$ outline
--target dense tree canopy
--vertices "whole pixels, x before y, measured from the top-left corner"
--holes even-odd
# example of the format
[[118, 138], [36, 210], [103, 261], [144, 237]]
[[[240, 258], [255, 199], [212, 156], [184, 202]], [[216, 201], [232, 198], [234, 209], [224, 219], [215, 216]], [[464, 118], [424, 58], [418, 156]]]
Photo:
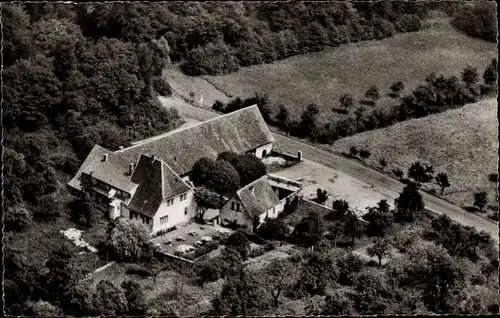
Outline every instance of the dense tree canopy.
[[237, 170], [228, 162], [225, 160], [212, 160], [208, 158], [202, 158], [194, 164], [191, 175], [192, 182], [197, 186], [202, 186], [221, 195], [231, 195], [239, 189], [240, 185], [240, 177]]
[[266, 167], [259, 158], [252, 154], [237, 154], [229, 152], [224, 152], [218, 155], [218, 159], [222, 159], [228, 162], [235, 168], [238, 173], [240, 181], [240, 186], [242, 187], [248, 184], [266, 174]]

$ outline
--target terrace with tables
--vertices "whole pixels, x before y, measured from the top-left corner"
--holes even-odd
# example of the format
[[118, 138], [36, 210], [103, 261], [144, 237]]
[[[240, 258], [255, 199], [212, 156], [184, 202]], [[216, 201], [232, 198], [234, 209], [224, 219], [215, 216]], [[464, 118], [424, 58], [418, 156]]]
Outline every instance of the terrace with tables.
[[192, 223], [188, 224], [180, 225], [174, 230], [170, 232], [151, 239], [151, 242], [155, 245], [159, 247], [161, 252], [174, 255], [177, 254], [183, 254], [195, 250], [201, 246], [214, 239], [214, 236], [223, 237], [232, 233], [233, 231], [227, 228], [215, 225]]

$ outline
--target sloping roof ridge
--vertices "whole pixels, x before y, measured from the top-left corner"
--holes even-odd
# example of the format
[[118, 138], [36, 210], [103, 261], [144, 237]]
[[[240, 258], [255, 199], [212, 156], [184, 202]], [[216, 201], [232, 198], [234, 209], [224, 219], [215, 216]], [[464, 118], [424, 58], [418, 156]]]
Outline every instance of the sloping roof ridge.
[[[193, 188], [188, 184], [166, 163], [162, 160], [160, 160], [162, 163], [162, 177], [163, 175], [163, 165], [165, 165], [174, 175], [176, 177], [190, 189], [193, 190]], [[162, 179], [162, 188], [163, 186], [163, 177]]]
[[[179, 129], [161, 138], [151, 140], [143, 142], [139, 142], [136, 144], [126, 148], [117, 150], [116, 152], [122, 153], [126, 150], [134, 148], [138, 146], [142, 146], [156, 141], [162, 140], [163, 138], [170, 137], [177, 134], [185, 131], [191, 129], [207, 124], [220, 119], [228, 117], [233, 116], [236, 114], [244, 111], [248, 111], [255, 108], [259, 109], [258, 108], [257, 104], [252, 105], [235, 111], [212, 118], [194, 125]], [[259, 113], [260, 115], [260, 110]]]

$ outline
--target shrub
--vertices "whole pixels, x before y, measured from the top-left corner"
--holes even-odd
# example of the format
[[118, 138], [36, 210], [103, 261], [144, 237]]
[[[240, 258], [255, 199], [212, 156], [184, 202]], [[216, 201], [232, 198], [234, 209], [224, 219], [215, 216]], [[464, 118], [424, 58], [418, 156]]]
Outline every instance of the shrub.
[[264, 254], [265, 253], [265, 249], [262, 247], [260, 246], [250, 250], [249, 255], [250, 258], [253, 258]]
[[386, 162], [385, 158], [381, 158], [379, 161], [379, 163], [383, 169], [384, 168], [387, 166], [387, 160]]
[[[257, 229], [258, 233], [262, 238], [270, 240], [285, 240], [289, 232], [287, 225], [283, 221], [279, 219], [268, 219]], [[254, 242], [258, 244], [263, 244], [261, 243]]]
[[136, 275], [143, 277], [147, 277], [151, 276], [151, 272], [145, 267], [137, 264], [127, 264], [125, 268], [127, 274]]
[[212, 110], [213, 109], [216, 111], [224, 112], [225, 107], [224, 103], [219, 100], [216, 100], [212, 106]]
[[261, 245], [266, 243], [267, 241], [259, 235], [255, 233], [246, 233], [248, 240], [256, 244]]
[[397, 178], [399, 178], [403, 177], [403, 173], [404, 174], [402, 170], [398, 168], [394, 169], [392, 169], [392, 171]]
[[353, 147], [350, 147], [349, 154], [352, 156], [356, 156], [358, 155], [358, 151], [356, 147], [355, 146], [351, 146]]
[[221, 278], [222, 270], [218, 263], [212, 260], [208, 260], [206, 261], [200, 262], [196, 262], [194, 266], [194, 271], [196, 275], [200, 278], [201, 282], [210, 282], [215, 281]]
[[498, 173], [492, 173], [488, 175], [488, 178], [490, 182], [497, 183], [498, 181]]
[[405, 14], [400, 17], [400, 18], [396, 23], [396, 30], [399, 32], [414, 32], [419, 30], [422, 29], [422, 23], [420, 19], [417, 15], [411, 14]]
[[155, 77], [153, 80], [154, 89], [159, 95], [166, 96], [170, 96], [172, 95], [172, 91], [171, 87], [166, 80], [165, 80], [160, 77]]
[[197, 258], [219, 248], [219, 242], [215, 241], [211, 241], [207, 243], [203, 246], [195, 250], [194, 255]]
[[213, 75], [229, 73], [237, 70], [239, 66], [237, 59], [232, 55], [229, 47], [223, 41], [218, 41], [207, 44], [206, 46], [195, 48], [187, 52], [184, 62], [181, 66], [181, 70], [188, 75], [196, 76], [201, 75]]
[[273, 250], [275, 249], [275, 245], [271, 242], [266, 242], [268, 243], [265, 243], [263, 247], [266, 252], [269, 251]]
[[359, 154], [362, 159], [366, 159], [370, 157], [371, 153], [369, 150], [365, 149], [364, 149], [360, 151]]

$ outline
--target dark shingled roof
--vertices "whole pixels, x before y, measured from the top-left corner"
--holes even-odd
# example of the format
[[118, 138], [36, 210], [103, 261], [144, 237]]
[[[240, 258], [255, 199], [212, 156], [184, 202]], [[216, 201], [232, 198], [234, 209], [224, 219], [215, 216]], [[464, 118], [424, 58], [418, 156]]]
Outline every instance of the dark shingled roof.
[[273, 190], [267, 178], [267, 176], [263, 176], [249, 184], [237, 191], [237, 195], [245, 208], [250, 217], [256, 217], [267, 211], [278, 204], [280, 201], [278, 197]]
[[144, 155], [141, 155], [138, 162], [131, 179], [132, 182], [139, 185], [129, 204], [129, 208], [133, 210], [144, 214], [153, 217], [164, 200], [188, 191], [191, 188], [163, 162]]
[[131, 158], [137, 158], [141, 153], [154, 155], [165, 162], [176, 172], [180, 175], [184, 175], [190, 172], [194, 164], [203, 157], [214, 159], [221, 153], [227, 151], [243, 153], [268, 143], [275, 141], [257, 106], [253, 105], [209, 120], [197, 125], [176, 131], [161, 138], [149, 141], [117, 151]]
[[[130, 193], [136, 185], [130, 181], [129, 167], [129, 163], [134, 163], [135, 160], [131, 161], [126, 157], [98, 145], [95, 145], [73, 178], [73, 179], [67, 184], [76, 189], [81, 190], [81, 183], [80, 178], [82, 173], [91, 174], [93, 177], [118, 189]], [[106, 162], [104, 160], [104, 155], [108, 153], [108, 158]]]

